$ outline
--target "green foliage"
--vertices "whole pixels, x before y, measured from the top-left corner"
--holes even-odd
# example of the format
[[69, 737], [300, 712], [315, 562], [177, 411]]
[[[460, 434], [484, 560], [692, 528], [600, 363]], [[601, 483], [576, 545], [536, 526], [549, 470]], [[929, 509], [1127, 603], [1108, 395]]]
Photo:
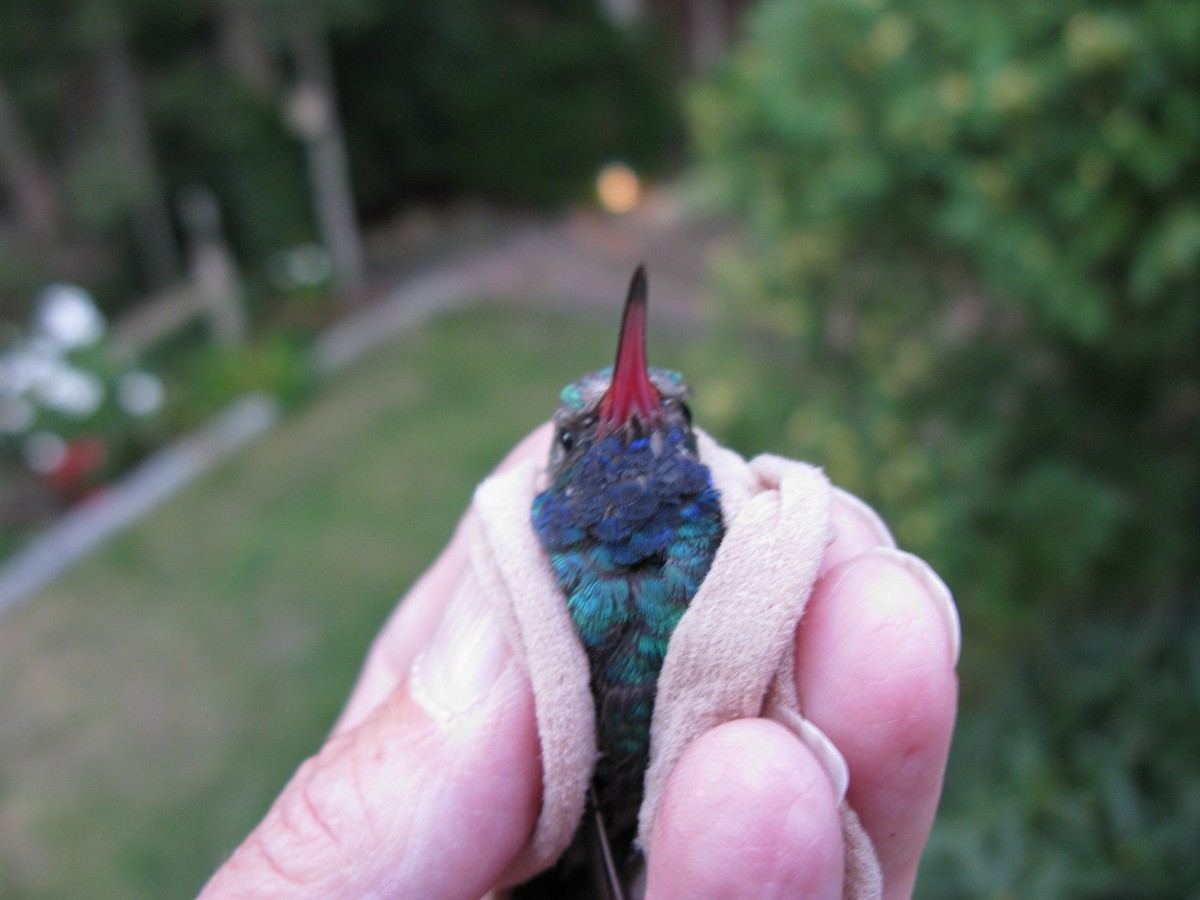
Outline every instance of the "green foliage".
[[1132, 628], [1121, 617], [1101, 616], [1041, 635], [1016, 664], [992, 662], [985, 697], [966, 699], [973, 705], [984, 699], [992, 709], [988, 716], [968, 716], [959, 727], [948, 780], [959, 789], [948, 792], [923, 865], [919, 896], [933, 898], [986, 897], [1080, 897], [1107, 898], [1192, 896], [1200, 879], [1200, 791], [1195, 762], [1200, 756], [1200, 734], [1194, 727], [1200, 707], [1200, 618], [1195, 596], [1143, 609], [1141, 621]]
[[767, 0], [750, 22], [750, 36], [729, 67], [694, 96], [691, 115], [700, 152], [727, 195], [754, 225], [754, 252], [725, 269], [728, 318], [758, 332], [775, 353], [771, 375], [746, 367], [736, 385], [739, 396], [757, 396], [743, 409], [728, 409], [727, 428], [773, 439], [813, 456], [892, 515], [907, 543], [927, 553], [996, 613], [1097, 601], [1117, 604], [1196, 570], [1200, 434], [1200, 91], [1200, 9], [1159, 1], [1136, 5], [980, 3], [951, 7], [938, 0], [817, 0], [800, 4]]
[[274, 99], [258, 96], [224, 72], [216, 71], [204, 60], [177, 63], [160, 75], [154, 97], [168, 177], [176, 191], [202, 185], [215, 192], [223, 212], [223, 229], [240, 256], [252, 269], [260, 269], [273, 252], [315, 239], [316, 231], [302, 145], [286, 129]]
[[[839, 258], [854, 242], [894, 260], [914, 246], [966, 253], [1000, 298], [1032, 307], [1050, 329], [1093, 344], [1143, 322], [1151, 313], [1168, 311], [1179, 289], [1195, 284], [1200, 270], [1200, 203], [1194, 193], [1200, 132], [1196, 48], [1200, 43], [1200, 12], [1167, 2], [1139, 3], [1137, 15], [1080, 1], [1054, 5], [982, 3], [952, 9], [939, 0], [912, 0], [889, 7], [881, 2], [830, 0], [813, 4], [767, 3], [755, 22], [754, 37], [729, 77], [699, 106], [698, 131], [702, 145], [716, 154], [756, 154], [756, 167], [735, 172], [735, 184], [769, 216], [819, 229], [824, 252], [816, 259], [795, 261], [803, 277], [838, 277]], [[750, 102], [729, 116], [721, 115], [735, 95]], [[1159, 352], [1158, 339], [1136, 346], [1147, 355]], [[1196, 312], [1175, 311], [1195, 327]], [[885, 208], [887, 219], [870, 219]]]
[[[0, 348], [0, 368], [5, 366], [11, 382], [3, 399], [13, 409], [27, 410], [28, 420], [0, 432], [0, 476], [18, 486], [15, 496], [0, 491], [0, 532], [8, 528], [11, 519], [23, 525], [41, 525], [40, 516], [83, 498], [88, 492], [118, 476], [166, 439], [165, 422], [156, 409], [129, 410], [119, 399], [122, 378], [135, 371], [129, 364], [115, 359], [106, 343], [70, 350], [32, 352], [33, 340]], [[69, 452], [72, 448], [90, 461], [78, 464], [66, 460], [41, 473], [45, 480], [40, 494], [34, 490], [26, 456], [31, 436], [47, 435]], [[38, 368], [35, 385], [23, 384], [19, 371]], [[28, 504], [35, 508], [13, 514], [5, 507], [15, 503]], [[40, 359], [36, 364], [13, 362], [25, 353]], [[4, 542], [15, 545], [23, 535], [4, 534]], [[136, 372], [141, 378], [154, 378], [146, 372]]]
[[8, 232], [0, 231], [0, 322], [15, 322], [24, 311], [13, 298], [32, 295], [37, 287], [41, 285], [36, 265], [31, 262], [23, 248]]
[[101, 129], [88, 136], [79, 149], [65, 178], [66, 194], [75, 223], [87, 234], [101, 234], [118, 229], [135, 209], [151, 199], [148, 185], [137, 179], [130, 178], [116, 137], [110, 129]]
[[361, 206], [366, 214], [387, 210], [415, 191], [427, 194], [475, 192], [502, 199], [546, 204], [581, 197], [602, 164], [616, 157], [650, 169], [662, 167], [676, 123], [669, 99], [661, 49], [649, 38], [617, 31], [590, 2], [514, 4], [468, 0], [450, 5], [392, 4], [359, 31], [346, 30], [335, 43], [339, 84]]
[[[316, 239], [313, 191], [305, 144], [288, 126], [286, 110], [298, 77], [297, 23], [308, 16], [315, 44], [328, 50], [359, 213], [366, 220], [390, 217], [405, 203], [470, 194], [518, 204], [553, 204], [581, 197], [602, 163], [621, 157], [651, 175], [676, 145], [678, 120], [670, 99], [668, 59], [656, 37], [615, 27], [598, 11], [596, 0], [426, 3], [391, 3], [384, 0], [183, 0], [123, 0], [69, 4], [9, 0], [0, 34], [0, 76], [27, 144], [63, 209], [55, 247], [35, 259], [35, 271], [88, 284], [111, 313], [147, 290], [147, 258], [157, 258], [137, 217], [150, 204], [170, 210], [173, 239], [183, 237], [177, 200], [197, 184], [214, 192], [221, 206], [225, 234], [251, 282], [275, 254]], [[8, 302], [7, 268], [0, 259], [0, 303]], [[141, 120], [146, 124], [146, 147], [138, 140]]]
[[964, 617], [963, 710], [941, 815], [922, 873], [922, 896], [1183, 897], [1196, 889], [1200, 810], [1194, 730], [1200, 659], [1195, 591], [1200, 579], [1200, 352], [1200, 9], [1167, 2], [1019, 4], [990, 0], [953, 6], [937, 0], [763, 0], [733, 61], [693, 97], [692, 120], [700, 152], [719, 188], [753, 226], [748, 250], [721, 265], [724, 359], [697, 392], [721, 431], [747, 449], [779, 449], [812, 459], [881, 508], [902, 545], [930, 558], [954, 588]]
[[304, 400], [314, 386], [314, 377], [304, 343], [285, 336], [262, 338], [244, 345], [226, 347], [210, 344], [195, 348], [181, 368], [168, 413], [180, 429], [195, 427], [236, 399], [251, 391], [261, 391], [271, 395], [286, 407], [292, 407]]

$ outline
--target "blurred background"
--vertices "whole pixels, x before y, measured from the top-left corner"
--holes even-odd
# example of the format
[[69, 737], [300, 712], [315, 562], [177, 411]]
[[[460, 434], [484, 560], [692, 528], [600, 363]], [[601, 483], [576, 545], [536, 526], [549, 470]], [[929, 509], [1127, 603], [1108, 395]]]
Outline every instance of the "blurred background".
[[650, 265], [652, 361], [687, 372], [698, 423], [741, 453], [778, 452], [815, 462], [882, 511], [903, 547], [927, 557], [951, 584], [963, 616], [962, 709], [943, 801], [917, 888], [919, 897], [1195, 897], [1200, 883], [1200, 130], [1200, 6], [1159, 0], [1042, 4], [992, 0], [445, 0], [439, 4], [382, 0], [6, 0], [0, 50], [0, 897], [191, 897], [329, 728], [373, 635], [400, 594], [446, 541], [474, 486], [512, 443], [552, 412], [560, 385], [610, 361], [622, 291], [636, 261]]

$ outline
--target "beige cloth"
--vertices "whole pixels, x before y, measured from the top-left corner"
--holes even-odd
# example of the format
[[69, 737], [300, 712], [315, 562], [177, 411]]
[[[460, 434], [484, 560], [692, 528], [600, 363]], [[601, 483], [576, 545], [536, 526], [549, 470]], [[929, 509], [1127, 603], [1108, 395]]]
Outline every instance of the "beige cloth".
[[[732, 719], [768, 715], [800, 734], [802, 719], [794, 684], [794, 635], [831, 535], [828, 482], [817, 468], [776, 456], [762, 455], [749, 463], [697, 431], [701, 459], [710, 469], [719, 493], [727, 531], [708, 574], [672, 637], [660, 677], [652, 725], [651, 753], [639, 823], [639, 844], [649, 852], [653, 825], [668, 776], [688, 745], [707, 730]], [[596, 757], [595, 716], [587, 660], [543, 550], [530, 525], [529, 512], [535, 495], [546, 485], [542, 466], [531, 460], [479, 485], [469, 516], [471, 573], [492, 599], [517, 657], [523, 661], [531, 681], [542, 752], [543, 794], [541, 814], [530, 841], [508, 874], [520, 880], [550, 866], [567, 848], [581, 819]], [[882, 881], [876, 854], [854, 813], [843, 800], [841, 811], [846, 849], [846, 897], [861, 900], [882, 896]]]

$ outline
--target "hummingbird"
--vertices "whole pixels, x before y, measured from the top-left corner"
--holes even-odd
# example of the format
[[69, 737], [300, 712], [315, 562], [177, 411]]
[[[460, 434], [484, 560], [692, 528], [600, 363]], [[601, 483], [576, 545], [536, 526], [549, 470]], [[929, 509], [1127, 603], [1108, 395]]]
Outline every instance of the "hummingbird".
[[548, 464], [548, 487], [534, 499], [530, 516], [589, 661], [599, 754], [589, 795], [589, 818], [618, 873], [609, 879], [636, 868], [641, 855], [633, 845], [649, 754], [650, 732], [657, 682], [671, 634], [706, 576], [725, 531], [720, 500], [709, 469], [700, 461], [687, 400], [689, 388], [679, 373], [646, 365], [647, 276], [641, 264], [633, 274], [625, 303], [614, 365], [583, 376], [563, 389], [554, 419], [555, 431]]

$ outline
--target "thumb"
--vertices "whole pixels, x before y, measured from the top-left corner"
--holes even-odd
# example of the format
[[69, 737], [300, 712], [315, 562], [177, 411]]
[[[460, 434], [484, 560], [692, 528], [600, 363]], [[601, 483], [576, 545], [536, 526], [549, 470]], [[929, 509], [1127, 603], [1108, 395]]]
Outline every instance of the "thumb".
[[395, 691], [357, 726], [334, 737], [300, 768], [260, 824], [204, 889], [201, 900], [234, 897], [330, 898], [397, 895], [478, 898], [487, 892], [527, 841], [539, 810], [541, 777], [537, 734], [530, 686], [473, 578], [462, 579], [429, 643]]

